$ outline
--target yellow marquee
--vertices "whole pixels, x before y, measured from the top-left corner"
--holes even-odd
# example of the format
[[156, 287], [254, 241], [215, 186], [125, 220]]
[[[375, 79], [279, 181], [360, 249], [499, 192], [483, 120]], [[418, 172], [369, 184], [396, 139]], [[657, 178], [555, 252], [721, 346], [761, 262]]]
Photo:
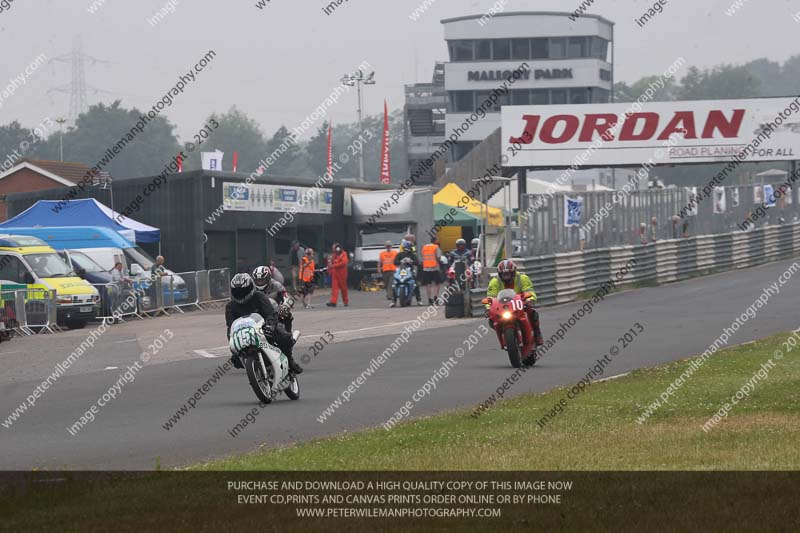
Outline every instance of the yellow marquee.
[[[498, 208], [487, 206], [478, 200], [472, 198], [457, 185], [453, 183], [449, 183], [434, 195], [434, 202], [456, 207], [460, 206], [465, 209], [468, 213], [481, 217], [486, 217], [486, 210], [488, 207], [488, 219], [487, 224], [494, 226], [504, 226], [504, 220], [502, 210]], [[483, 215], [481, 208], [483, 205]]]

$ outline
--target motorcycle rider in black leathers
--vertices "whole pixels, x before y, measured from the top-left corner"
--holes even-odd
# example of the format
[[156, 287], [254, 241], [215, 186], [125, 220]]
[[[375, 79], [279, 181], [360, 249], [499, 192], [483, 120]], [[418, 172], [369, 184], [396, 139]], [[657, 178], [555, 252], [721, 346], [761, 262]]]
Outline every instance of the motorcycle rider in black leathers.
[[266, 266], [259, 266], [253, 272], [252, 277], [257, 291], [264, 293], [267, 297], [276, 301], [279, 305], [278, 313], [281, 323], [286, 327], [287, 331], [292, 332], [293, 317], [291, 310], [294, 304], [294, 299], [290, 297], [284, 285], [273, 277], [271, 269]]
[[466, 241], [463, 239], [458, 239], [456, 242], [456, 249], [451, 251], [449, 255], [450, 265], [461, 259], [464, 260], [467, 267], [471, 266], [474, 261], [473, 251], [466, 248]]
[[[245, 273], [235, 275], [230, 284], [231, 292], [231, 301], [225, 306], [225, 315], [228, 339], [230, 339], [230, 328], [236, 319], [256, 313], [265, 319], [263, 331], [267, 339], [275, 343], [288, 359], [290, 371], [295, 374], [299, 374], [304, 371], [296, 362], [292, 355], [294, 340], [291, 334], [280, 321], [277, 308], [267, 296], [261, 292], [256, 290], [252, 277]], [[238, 357], [233, 356], [232, 361], [235, 367], [243, 368]]]
[[[407, 258], [411, 259], [416, 283], [415, 284], [415, 292], [414, 294], [417, 300], [417, 305], [420, 306], [422, 305], [419, 283], [417, 272], [419, 265], [419, 260], [417, 254], [415, 253], [413, 243], [405, 239], [401, 243], [399, 252], [395, 257], [394, 264], [399, 267], [404, 259]], [[394, 300], [390, 305], [390, 307], [396, 307], [397, 296], [396, 294]]]

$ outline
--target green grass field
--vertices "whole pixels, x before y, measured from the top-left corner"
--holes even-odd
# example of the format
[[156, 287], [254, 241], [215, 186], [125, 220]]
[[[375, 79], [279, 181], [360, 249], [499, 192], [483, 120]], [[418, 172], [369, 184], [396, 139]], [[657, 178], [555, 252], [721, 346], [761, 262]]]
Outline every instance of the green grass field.
[[569, 402], [562, 413], [542, 429], [535, 423], [566, 394], [566, 389], [557, 389], [544, 394], [526, 396], [500, 402], [476, 419], [470, 416], [472, 411], [457, 411], [400, 424], [391, 430], [376, 429], [208, 463], [195, 468], [210, 470], [732, 470], [794, 470], [800, 467], [800, 367], [797, 356], [800, 346], [786, 353], [766, 378], [713, 429], [705, 433], [701, 426], [767, 362], [790, 334], [780, 334], [758, 342], [717, 352], [658, 410], [642, 425], [635, 423], [642, 411], [688, 367], [689, 360], [634, 372], [616, 380], [595, 384]]

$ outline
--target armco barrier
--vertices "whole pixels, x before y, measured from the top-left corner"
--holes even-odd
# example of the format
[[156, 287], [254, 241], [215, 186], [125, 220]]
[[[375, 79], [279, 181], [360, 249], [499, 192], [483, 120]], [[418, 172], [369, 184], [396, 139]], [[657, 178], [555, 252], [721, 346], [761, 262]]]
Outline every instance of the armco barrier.
[[[782, 225], [766, 226], [752, 231], [698, 236], [690, 238], [665, 240], [644, 245], [612, 247], [529, 258], [515, 259], [521, 271], [531, 276], [540, 305], [551, 305], [574, 301], [579, 295], [599, 289], [602, 284], [612, 279], [634, 258], [636, 263], [627, 275], [615, 284], [619, 287], [645, 283], [667, 283], [716, 272], [750, 267], [800, 254], [800, 222]], [[485, 295], [486, 288], [471, 291], [471, 305], [474, 317], [484, 312], [481, 300]]]

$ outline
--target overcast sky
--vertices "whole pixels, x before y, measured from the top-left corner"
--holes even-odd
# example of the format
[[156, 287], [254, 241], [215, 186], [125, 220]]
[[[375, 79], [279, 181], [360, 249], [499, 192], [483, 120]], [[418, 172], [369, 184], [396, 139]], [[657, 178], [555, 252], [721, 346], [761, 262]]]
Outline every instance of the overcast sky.
[[[52, 58], [70, 51], [73, 35], [81, 34], [86, 54], [111, 62], [86, 66], [87, 84], [111, 94], [89, 94], [89, 103], [121, 99], [126, 107], [150, 108], [207, 50], [216, 50], [217, 58], [165, 113], [186, 142], [212, 111], [227, 111], [233, 104], [257, 120], [270, 135], [283, 123], [290, 129], [299, 124], [325, 97], [342, 76], [365, 60], [375, 67], [378, 84], [367, 89], [366, 113], [379, 114], [384, 97], [393, 110], [403, 105], [403, 84], [429, 80], [435, 60], [447, 60], [441, 18], [485, 13], [496, 0], [436, 0], [427, 13], [414, 23], [408, 16], [423, 0], [348, 0], [329, 16], [321, 10], [330, 0], [271, 0], [263, 11], [255, 7], [256, 0], [107, 0], [94, 15], [86, 10], [94, 0], [16, 0], [0, 16], [0, 36], [3, 60], [0, 69], [1, 89], [41, 52]], [[589, 11], [615, 21], [615, 79], [631, 82], [645, 75], [660, 73], [680, 55], [691, 65], [706, 67], [721, 63], [739, 64], [762, 56], [780, 62], [800, 52], [800, 25], [790, 14], [800, 12], [800, 0], [747, 1], [741, 11], [731, 18], [725, 12], [734, 0], [668, 0], [664, 12], [641, 29], [634, 22], [653, 2], [635, 0], [597, 0]], [[31, 127], [46, 117], [66, 116], [69, 108], [69, 95], [47, 91], [70, 82], [70, 64], [57, 63], [40, 68], [0, 109], [0, 124], [16, 119]], [[505, 0], [507, 11], [542, 10], [573, 11], [580, 0]], [[355, 121], [356, 98], [353, 91], [329, 113], [338, 123]], [[146, 20], [171, 1], [177, 10], [153, 28]]]

